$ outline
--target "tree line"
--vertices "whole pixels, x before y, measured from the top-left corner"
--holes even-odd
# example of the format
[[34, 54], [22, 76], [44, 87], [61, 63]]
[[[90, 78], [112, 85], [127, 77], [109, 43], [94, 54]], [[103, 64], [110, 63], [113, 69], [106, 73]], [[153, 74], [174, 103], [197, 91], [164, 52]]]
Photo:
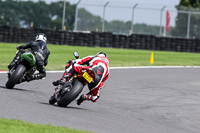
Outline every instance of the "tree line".
[[[0, 0], [0, 25], [8, 25], [18, 27], [30, 27], [30, 26], [42, 28], [58, 29], [62, 29], [63, 5], [63, 1], [53, 2], [48, 4], [41, 0], [37, 2], [30, 1], [12, 0]], [[78, 24], [78, 30], [101, 31], [102, 27], [102, 18], [93, 14], [89, 12], [83, 8], [79, 9], [78, 21], [77, 26]], [[187, 33], [187, 24], [188, 14], [179, 13], [176, 19], [176, 23], [175, 27], [171, 27], [168, 33], [169, 36], [181, 36], [185, 37]], [[129, 33], [131, 28], [131, 21], [126, 22], [119, 20], [114, 20], [110, 22], [105, 21], [105, 31], [109, 32], [124, 33]], [[67, 30], [74, 30], [75, 12], [76, 6], [72, 4], [72, 5], [68, 2], [66, 2], [65, 25]], [[159, 35], [159, 26], [154, 25], [140, 24], [134, 24], [134, 33], [141, 34], [146, 34]], [[195, 11], [200, 12], [200, 0], [180, 0], [180, 4], [176, 7], [177, 10], [190, 11]], [[192, 36], [199, 36], [200, 25], [197, 24], [200, 20], [200, 15], [190, 15], [191, 19], [190, 32]]]
[[[18, 27], [30, 27], [32, 22], [34, 28], [35, 27], [50, 28], [54, 28], [61, 29], [62, 25], [63, 6], [63, 2], [61, 1], [57, 2], [53, 2], [49, 4], [47, 4], [43, 1], [34, 2], [30, 1], [9, 0], [0, 0], [0, 24], [3, 25], [10, 25]], [[75, 5], [70, 5], [67, 1], [66, 4], [66, 16], [65, 24], [68, 29], [72, 29], [73, 28], [74, 20], [75, 9]]]
[[[63, 5], [63, 1], [53, 2], [49, 4], [48, 4], [41, 0], [37, 2], [30, 1], [12, 0], [0, 0], [0, 24], [3, 25], [8, 25], [18, 27], [31, 27], [31, 22], [33, 27], [57, 29], [61, 29], [62, 27]], [[94, 15], [83, 8], [79, 8], [78, 23], [78, 30], [80, 30], [101, 31], [102, 27], [102, 18], [99, 16]], [[115, 20], [110, 22], [106, 21], [105, 22], [106, 28], [105, 26], [105, 31], [110, 32], [122, 33], [126, 33], [128, 34], [131, 28], [131, 21], [125, 22], [119, 20]], [[65, 23], [66, 29], [69, 30], [73, 30], [74, 28], [75, 14], [75, 10], [76, 6], [72, 5], [68, 2], [66, 2]], [[159, 31], [159, 26], [152, 26], [144, 24], [135, 24], [135, 30], [134, 28], [135, 33], [141, 33], [152, 34], [157, 35]]]
[[[200, 14], [197, 13], [200, 13], [200, 0], [180, 0], [180, 2], [178, 6], [176, 6], [177, 10], [180, 11], [186, 11], [178, 13], [177, 17], [176, 18], [176, 24], [174, 28], [171, 32], [172, 35], [178, 35], [182, 37], [186, 37], [188, 33], [191, 36], [189, 37], [194, 37], [199, 38], [200, 36]], [[192, 14], [186, 13], [187, 12], [191, 12], [191, 13]], [[193, 13], [192, 12], [196, 12], [195, 14]], [[188, 20], [189, 18], [189, 21]], [[188, 24], [189, 23], [189, 26]]]

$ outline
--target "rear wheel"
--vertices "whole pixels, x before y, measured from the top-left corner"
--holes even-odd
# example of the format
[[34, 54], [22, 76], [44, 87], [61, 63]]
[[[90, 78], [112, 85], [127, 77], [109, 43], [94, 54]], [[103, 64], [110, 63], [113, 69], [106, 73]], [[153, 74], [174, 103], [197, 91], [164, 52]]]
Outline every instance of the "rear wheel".
[[84, 86], [80, 81], [76, 80], [74, 84], [70, 90], [70, 91], [65, 94], [64, 96], [59, 99], [58, 100], [57, 102], [58, 106], [63, 107], [65, 107], [71, 103], [74, 99], [78, 97], [78, 96], [82, 91]]
[[13, 88], [15, 85], [19, 80], [22, 75], [22, 73], [23, 75], [26, 70], [26, 67], [24, 65], [20, 64], [19, 64], [14, 73], [11, 75], [6, 84], [6, 87], [10, 89], [14, 89]]

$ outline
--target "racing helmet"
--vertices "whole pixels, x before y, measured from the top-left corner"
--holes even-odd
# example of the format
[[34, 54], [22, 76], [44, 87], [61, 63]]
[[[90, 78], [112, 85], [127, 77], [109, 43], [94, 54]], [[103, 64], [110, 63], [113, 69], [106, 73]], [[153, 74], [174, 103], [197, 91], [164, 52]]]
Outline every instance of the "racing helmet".
[[44, 41], [46, 44], [47, 39], [46, 35], [44, 33], [40, 33], [36, 35], [35, 41]]
[[102, 57], [107, 57], [105, 53], [103, 52], [99, 52], [95, 55], [98, 56], [102, 56], [100, 57], [104, 56]]

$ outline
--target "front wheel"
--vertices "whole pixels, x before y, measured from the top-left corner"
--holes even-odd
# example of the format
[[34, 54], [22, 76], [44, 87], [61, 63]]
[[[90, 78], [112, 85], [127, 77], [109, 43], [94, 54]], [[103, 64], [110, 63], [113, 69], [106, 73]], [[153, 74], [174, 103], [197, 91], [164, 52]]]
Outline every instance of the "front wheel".
[[19, 80], [26, 70], [26, 67], [24, 65], [20, 64], [19, 64], [14, 73], [11, 75], [6, 84], [6, 87], [10, 89], [14, 89], [13, 88], [15, 85]]
[[65, 94], [64, 96], [57, 100], [57, 105], [61, 107], [65, 107], [71, 103], [74, 99], [78, 97], [78, 96], [82, 91], [84, 86], [80, 81], [76, 80], [74, 84], [70, 90], [70, 91]]
[[56, 99], [54, 94], [53, 96], [50, 97], [49, 102], [51, 104], [52, 104], [56, 103]]

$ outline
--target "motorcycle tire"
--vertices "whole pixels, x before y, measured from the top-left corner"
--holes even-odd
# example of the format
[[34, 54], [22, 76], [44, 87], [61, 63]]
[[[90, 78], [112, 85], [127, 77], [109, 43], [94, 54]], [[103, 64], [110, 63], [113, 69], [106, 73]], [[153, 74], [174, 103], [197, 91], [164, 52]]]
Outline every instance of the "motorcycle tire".
[[53, 96], [51, 96], [49, 100], [49, 103], [52, 104], [56, 103], [56, 98]]
[[13, 74], [11, 75], [6, 84], [6, 87], [9, 89], [13, 89], [15, 85], [19, 80], [22, 75], [22, 73], [23, 75], [26, 70], [26, 67], [24, 65], [20, 64], [19, 64]]
[[84, 86], [80, 81], [76, 80], [74, 84], [70, 90], [70, 91], [65, 94], [64, 96], [57, 100], [57, 105], [61, 107], [65, 107], [69, 105], [72, 101], [78, 97], [78, 96], [82, 91]]

